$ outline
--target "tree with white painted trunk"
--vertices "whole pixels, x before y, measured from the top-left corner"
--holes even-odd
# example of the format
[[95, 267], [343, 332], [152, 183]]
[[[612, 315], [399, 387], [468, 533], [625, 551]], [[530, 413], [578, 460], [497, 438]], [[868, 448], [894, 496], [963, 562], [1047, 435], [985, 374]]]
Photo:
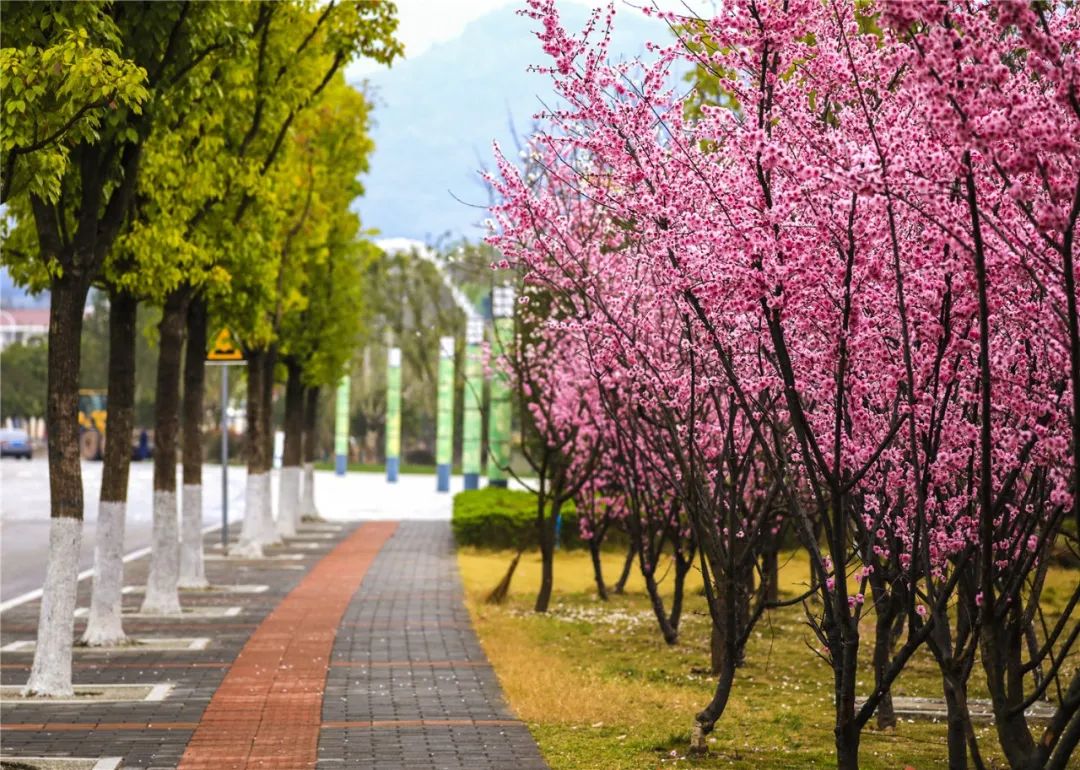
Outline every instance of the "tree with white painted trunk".
[[177, 476], [177, 440], [180, 418], [180, 373], [187, 314], [191, 291], [185, 286], [172, 291], [166, 300], [158, 330], [160, 343], [155, 404], [155, 438], [153, 488], [153, 522], [150, 567], [141, 612], [166, 615], [180, 614], [179, 589], [180, 551], [178, 520]]
[[316, 386], [310, 386], [305, 392], [303, 446], [303, 475], [301, 492], [300, 511], [301, 522], [321, 520], [315, 500], [315, 486], [314, 463], [318, 458], [318, 426], [317, 419], [320, 388]]
[[265, 420], [262, 413], [263, 406], [264, 380], [266, 373], [265, 353], [261, 351], [248, 351], [247, 356], [247, 433], [246, 440], [247, 472], [244, 515], [239, 543], [229, 550], [229, 554], [243, 558], [259, 558], [263, 557], [263, 513], [270, 503], [266, 496], [267, 486], [266, 482], [270, 477], [270, 459], [267, 455], [267, 443], [263, 435]]
[[137, 300], [127, 292], [114, 288], [110, 293], [109, 310], [108, 413], [95, 546], [93, 587], [87, 625], [82, 637], [82, 644], [95, 647], [120, 645], [127, 641], [122, 624], [123, 553], [127, 496], [134, 411]]
[[202, 494], [203, 435], [202, 428], [205, 383], [207, 336], [207, 308], [204, 296], [198, 296], [190, 304], [187, 321], [187, 344], [184, 369], [183, 422], [183, 475], [179, 588], [204, 588], [209, 585], [205, 575], [202, 530], [203, 511]]
[[[263, 547], [281, 541], [273, 515], [270, 483], [274, 370], [279, 355], [278, 320], [297, 303], [303, 303], [304, 266], [316, 244], [309, 231], [321, 232], [324, 226], [313, 214], [317, 207], [307, 132], [320, 121], [347, 120], [342, 104], [326, 99], [327, 94], [348, 91], [362, 106], [361, 115], [366, 129], [367, 101], [345, 83], [339, 70], [358, 54], [386, 64], [401, 53], [401, 45], [392, 37], [397, 24], [392, 3], [326, 5], [320, 8], [283, 3], [264, 3], [254, 6], [252, 25], [260, 45], [244, 54], [247, 65], [237, 78], [249, 100], [224, 123], [221, 150], [231, 155], [241, 173], [232, 174], [223, 194], [208, 202], [214, 215], [199, 218], [195, 226], [217, 244], [221, 268], [231, 273], [228, 289], [211, 298], [213, 315], [227, 325], [247, 355], [248, 469], [244, 522], [239, 543], [230, 553], [249, 557], [261, 555]], [[354, 175], [343, 183], [353, 198], [358, 190]]]
[[[87, 295], [128, 220], [140, 174], [144, 146], [163, 104], [185, 104], [174, 97], [212, 52], [224, 46], [222, 20], [230, 9], [212, 4], [122, 4], [53, 2], [5, 6], [2, 67], [7, 119], [0, 126], [3, 201], [10, 226], [4, 230], [4, 264], [18, 284], [51, 291], [47, 393], [51, 510], [50, 553], [38, 627], [38, 641], [26, 693], [58, 697], [71, 694], [71, 656], [78, 562], [84, 502], [79, 457], [78, 397], [82, 319]], [[104, 511], [113, 537], [117, 536], [115, 509]]]
[[[361, 333], [370, 316], [370, 307], [361, 290], [366, 265], [382, 255], [372, 244], [359, 239], [360, 220], [349, 208], [357, 190], [354, 180], [368, 168], [367, 158], [373, 147], [368, 134], [368, 108], [366, 100], [338, 78], [324, 93], [321, 108], [306, 117], [303, 133], [307, 139], [292, 150], [300, 176], [307, 184], [302, 196], [295, 197], [296, 225], [287, 232], [282, 258], [283, 269], [298, 259], [303, 266], [301, 276], [283, 283], [284, 292], [275, 317], [275, 328], [287, 374], [285, 400], [285, 440], [279, 500], [278, 529], [284, 536], [305, 520], [319, 519], [314, 496], [314, 462], [317, 457], [317, 410], [320, 387], [340, 381], [362, 339]], [[289, 301], [290, 293], [301, 299]]]
[[295, 536], [300, 519], [301, 468], [303, 429], [304, 393], [301, 366], [294, 360], [286, 359], [287, 379], [285, 399], [284, 441], [282, 467], [280, 477], [278, 516], [278, 531], [282, 537]]

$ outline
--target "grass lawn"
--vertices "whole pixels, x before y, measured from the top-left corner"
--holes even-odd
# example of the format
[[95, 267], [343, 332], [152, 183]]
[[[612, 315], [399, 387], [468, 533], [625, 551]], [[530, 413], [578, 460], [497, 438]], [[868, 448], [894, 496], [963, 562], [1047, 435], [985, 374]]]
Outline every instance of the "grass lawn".
[[[685, 756], [693, 715], [710, 700], [714, 683], [707, 673], [709, 628], [706, 606], [697, 582], [688, 580], [687, 605], [678, 646], [666, 647], [658, 631], [639, 575], [629, 583], [627, 595], [613, 597], [607, 605], [596, 598], [588, 555], [581, 551], [560, 552], [556, 560], [554, 605], [546, 617], [530, 612], [540, 577], [539, 555], [522, 557], [507, 604], [493, 608], [482, 600], [501, 578], [513, 554], [464, 548], [458, 554], [470, 611], [484, 648], [517, 715], [528, 724], [552, 770], [639, 770], [668, 767], [732, 768], [760, 770], [833, 766], [831, 669], [808, 648], [813, 639], [799, 606], [775, 611], [761, 621], [747, 651], [748, 664], [739, 670], [731, 699], [711, 738], [711, 756], [698, 759]], [[863, 769], [946, 768], [945, 725], [902, 721], [894, 733], [865, 729], [860, 749]], [[894, 686], [894, 694], [941, 697], [940, 677], [930, 655], [922, 650]], [[791, 555], [782, 563], [781, 591], [794, 596], [808, 578], [808, 562], [800, 555]], [[977, 725], [983, 757], [989, 762], [1001, 759], [991, 727]], [[863, 623], [864, 682], [869, 689], [873, 614]], [[1050, 595], [1063, 594], [1077, 575], [1060, 569], [1051, 577]], [[622, 565], [622, 553], [605, 555], [605, 575], [613, 583]], [[971, 682], [971, 698], [984, 696], [977, 666]]]

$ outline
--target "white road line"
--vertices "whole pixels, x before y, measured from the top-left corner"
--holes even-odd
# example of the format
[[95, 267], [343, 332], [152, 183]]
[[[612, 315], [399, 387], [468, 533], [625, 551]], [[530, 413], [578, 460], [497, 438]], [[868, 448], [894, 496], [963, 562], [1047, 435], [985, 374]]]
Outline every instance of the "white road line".
[[[38, 588], [0, 603], [0, 613], [42, 597], [42, 589]], [[133, 551], [123, 556], [122, 562], [126, 563], [143, 557], [151, 552], [151, 547], [144, 547]], [[78, 573], [77, 581], [85, 580], [94, 574], [94, 569], [90, 568]], [[218, 524], [203, 528], [202, 532], [204, 535], [220, 529], [222, 525]]]

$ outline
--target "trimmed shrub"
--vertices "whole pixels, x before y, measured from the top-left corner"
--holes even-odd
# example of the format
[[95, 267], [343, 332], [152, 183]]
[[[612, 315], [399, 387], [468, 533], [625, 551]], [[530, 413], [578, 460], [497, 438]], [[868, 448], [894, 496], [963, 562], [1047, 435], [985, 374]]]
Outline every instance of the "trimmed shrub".
[[[496, 549], [529, 549], [538, 547], [536, 524], [536, 496], [531, 492], [492, 487], [483, 489], [463, 491], [455, 495], [453, 502], [452, 527], [457, 544]], [[581, 545], [574, 505], [569, 502], [562, 507], [561, 547], [577, 547]]]

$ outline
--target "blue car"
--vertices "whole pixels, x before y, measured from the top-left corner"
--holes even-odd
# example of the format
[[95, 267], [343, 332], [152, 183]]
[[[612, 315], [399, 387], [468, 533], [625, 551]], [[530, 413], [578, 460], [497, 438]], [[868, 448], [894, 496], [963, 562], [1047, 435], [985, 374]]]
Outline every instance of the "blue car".
[[19, 429], [5, 429], [0, 431], [0, 457], [9, 457], [32, 459], [33, 452], [29, 437], [26, 431]]

